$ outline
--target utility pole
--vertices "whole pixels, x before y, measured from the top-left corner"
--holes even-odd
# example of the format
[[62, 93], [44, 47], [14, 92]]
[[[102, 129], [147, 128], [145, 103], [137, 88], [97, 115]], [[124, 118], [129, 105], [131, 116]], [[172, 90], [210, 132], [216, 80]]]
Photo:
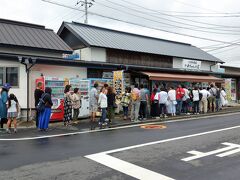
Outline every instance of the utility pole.
[[88, 24], [88, 8], [89, 8], [94, 4], [91, 2], [96, 2], [94, 0], [90, 0], [90, 2], [87, 1], [89, 0], [85, 0], [83, 1], [81, 0], [77, 2], [76, 5], [81, 4], [81, 6], [85, 6], [85, 19], [84, 23], [87, 24]]

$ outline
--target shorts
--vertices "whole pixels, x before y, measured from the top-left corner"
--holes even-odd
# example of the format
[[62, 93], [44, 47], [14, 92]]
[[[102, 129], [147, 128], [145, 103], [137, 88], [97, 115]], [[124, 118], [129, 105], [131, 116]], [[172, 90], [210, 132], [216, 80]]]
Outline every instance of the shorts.
[[98, 110], [98, 106], [96, 105], [90, 105], [89, 109], [90, 113], [96, 113]]
[[15, 118], [19, 115], [18, 114], [17, 112], [8, 112], [8, 118]]

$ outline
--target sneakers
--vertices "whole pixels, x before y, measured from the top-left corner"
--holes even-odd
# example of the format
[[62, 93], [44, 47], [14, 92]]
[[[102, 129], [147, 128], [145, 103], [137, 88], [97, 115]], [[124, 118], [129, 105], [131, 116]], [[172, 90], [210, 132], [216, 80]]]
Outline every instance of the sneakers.
[[17, 129], [14, 129], [14, 133], [17, 133]]
[[6, 129], [6, 132], [9, 134], [11, 134], [11, 131], [8, 129]]

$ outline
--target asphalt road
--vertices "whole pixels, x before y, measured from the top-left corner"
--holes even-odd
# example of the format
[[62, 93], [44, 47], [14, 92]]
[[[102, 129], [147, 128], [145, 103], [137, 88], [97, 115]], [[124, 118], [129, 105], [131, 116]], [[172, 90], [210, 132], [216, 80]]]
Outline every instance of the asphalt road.
[[[51, 131], [44, 134], [38, 133], [21, 133], [19, 136], [15, 135], [16, 140], [11, 141], [2, 140], [14, 138], [11, 136], [0, 136], [0, 180], [16, 179], [21, 180], [35, 179], [40, 180], [51, 179], [74, 180], [97, 179], [95, 180], [110, 179], [170, 179], [195, 180], [202, 179], [210, 180], [214, 179], [223, 180], [239, 179], [240, 161], [240, 114], [237, 114], [185, 121], [166, 123], [167, 129], [143, 129], [139, 127], [131, 127], [100, 132], [88, 133], [84, 133], [76, 135], [64, 135], [56, 137], [49, 137], [54, 134], [62, 133], [62, 131], [53, 132]], [[19, 138], [28, 137], [31, 135], [35, 137], [46, 136], [51, 135], [48, 137], [39, 139], [17, 139]]]

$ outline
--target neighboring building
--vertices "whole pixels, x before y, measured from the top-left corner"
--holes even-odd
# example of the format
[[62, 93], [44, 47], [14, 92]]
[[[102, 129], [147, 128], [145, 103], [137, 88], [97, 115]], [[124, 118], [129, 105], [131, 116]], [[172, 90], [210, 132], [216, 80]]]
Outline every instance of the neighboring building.
[[224, 78], [225, 87], [226, 93], [227, 91], [227, 96], [229, 101], [239, 102], [240, 98], [240, 67], [233, 67], [229, 66], [221, 65], [221, 68], [224, 69], [224, 74], [221, 75], [222, 78]]
[[[214, 71], [218, 73], [217, 64], [224, 62], [196, 47], [189, 44], [171, 41], [150, 37], [113, 30], [74, 22], [70, 23], [64, 21], [57, 34], [73, 49], [80, 53], [80, 59], [85, 62], [102, 63], [114, 65], [121, 69], [131, 71], [131, 83], [148, 83], [148, 80], [152, 80], [150, 84], [156, 83], [156, 81], [160, 81], [159, 83], [167, 81], [174, 82], [191, 82], [196, 83], [203, 82], [207, 83], [216, 82], [221, 82], [222, 80], [213, 76]], [[102, 77], [104, 73], [102, 72], [111, 71], [103, 66], [97, 70], [101, 73], [96, 73], [96, 69], [88, 68], [88, 78], [97, 77]]]
[[58, 35], [51, 30], [47, 29], [43, 26], [32, 24], [8, 20], [0, 19], [0, 87], [6, 82], [12, 85], [11, 93], [14, 93], [17, 97], [23, 110], [26, 110], [27, 106], [27, 75], [26, 70], [24, 65], [19, 62], [19, 58], [23, 57], [28, 58], [36, 59], [36, 64], [31, 68], [30, 75], [30, 82], [29, 86], [30, 90], [29, 100], [30, 106], [28, 107], [34, 108], [34, 102], [33, 93], [36, 86], [35, 83], [36, 78], [38, 78], [43, 74], [44, 76], [59, 77], [73, 77], [80, 76], [86, 78], [87, 75], [86, 68], [75, 67], [71, 67], [64, 61], [62, 57], [64, 53], [71, 54], [72, 50]]

